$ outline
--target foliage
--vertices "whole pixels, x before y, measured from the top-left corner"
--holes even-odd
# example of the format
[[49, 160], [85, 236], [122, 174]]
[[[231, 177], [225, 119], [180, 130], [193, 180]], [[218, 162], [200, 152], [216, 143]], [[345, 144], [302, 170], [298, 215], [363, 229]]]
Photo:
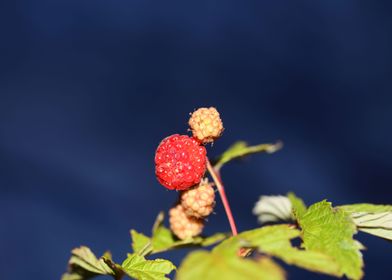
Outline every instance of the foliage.
[[[387, 239], [392, 241], [392, 205], [356, 204], [333, 207], [330, 202], [323, 200], [307, 207], [303, 201], [292, 192], [285, 196], [262, 196], [253, 211], [262, 223], [270, 223], [258, 228], [242, 232], [234, 237], [224, 233], [217, 233], [208, 237], [196, 237], [183, 240], [178, 240], [164, 224], [165, 217], [162, 211], [157, 217], [150, 236], [132, 229], [130, 233], [132, 250], [121, 264], [115, 263], [108, 252], [98, 259], [88, 247], [82, 246], [73, 250], [68, 265], [68, 272], [62, 276], [62, 280], [85, 280], [101, 275], [110, 276], [117, 280], [121, 279], [126, 275], [134, 279], [149, 280], [159, 280], [166, 279], [175, 273], [175, 278], [179, 280], [208, 280], [223, 279], [227, 280], [258, 279], [275, 280], [286, 279], [286, 274], [283, 267], [276, 260], [285, 265], [292, 265], [315, 272], [354, 280], [363, 278], [363, 261], [361, 251], [363, 247], [354, 237], [358, 230]], [[218, 174], [221, 167], [230, 161], [253, 153], [262, 152], [273, 153], [281, 148], [282, 143], [249, 146], [244, 142], [237, 142], [218, 158], [214, 167]], [[189, 253], [178, 268], [168, 260], [150, 257], [154, 254], [182, 248], [199, 248]], [[283, 224], [270, 224], [272, 222], [283, 222]], [[201, 249], [211, 246], [211, 250]]]
[[214, 167], [218, 170], [225, 164], [231, 161], [251, 154], [264, 152], [269, 153], [273, 153], [281, 149], [283, 145], [280, 141], [274, 144], [263, 144], [252, 146], [248, 146], [246, 142], [242, 141], [239, 141], [235, 143], [218, 158]]

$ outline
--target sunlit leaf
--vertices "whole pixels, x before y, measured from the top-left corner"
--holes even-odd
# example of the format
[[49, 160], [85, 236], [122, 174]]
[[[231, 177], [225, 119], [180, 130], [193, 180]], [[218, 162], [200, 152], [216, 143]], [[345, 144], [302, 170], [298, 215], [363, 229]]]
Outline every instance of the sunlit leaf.
[[281, 141], [274, 144], [263, 144], [252, 146], [248, 146], [246, 142], [240, 141], [235, 143], [219, 157], [214, 167], [218, 170], [225, 164], [228, 162], [251, 154], [263, 152], [268, 153], [273, 153], [281, 149], [283, 145]]
[[70, 280], [89, 279], [95, 276], [100, 275], [116, 275], [117, 271], [115, 270], [106, 263], [104, 258], [97, 258], [91, 251], [88, 247], [82, 246], [72, 250], [72, 255], [69, 261], [69, 271], [62, 276], [62, 280]]
[[382, 205], [363, 203], [358, 203], [360, 204], [355, 204], [339, 206], [338, 207], [346, 212], [351, 213], [365, 212], [368, 213], [376, 213], [387, 212], [392, 211], [392, 205]]
[[305, 213], [307, 209], [306, 205], [305, 204], [302, 199], [298, 198], [294, 193], [291, 192], [287, 194], [287, 196], [290, 201], [292, 205], [292, 210], [293, 216], [297, 219], [301, 218]]
[[247, 280], [251, 279], [272, 280], [276, 280], [285, 279], [284, 271], [275, 263], [271, 259], [263, 258], [257, 261], [240, 258], [236, 254], [230, 255], [225, 255], [218, 252], [197, 251], [188, 255], [182, 263], [176, 275], [176, 279], [181, 280], [215, 280], [219, 279], [232, 280]]
[[309, 207], [307, 211], [298, 221], [302, 229], [303, 239], [303, 245], [305, 249], [323, 253], [331, 257], [337, 262], [340, 267], [340, 272], [345, 275], [350, 279], [360, 279], [363, 275], [362, 266], [363, 268], [363, 261], [359, 243], [354, 240], [353, 236], [356, 232], [356, 227], [346, 212], [340, 209], [333, 209], [330, 202], [322, 201]]
[[151, 239], [143, 234], [138, 232], [134, 230], [131, 230], [130, 232], [132, 240], [132, 248], [134, 253], [138, 253], [142, 255], [143, 255], [143, 251], [146, 251], [149, 246], [151, 246]]
[[133, 278], [140, 280], [155, 280], [170, 279], [165, 276], [176, 268], [170, 261], [162, 259], [146, 260], [144, 257], [137, 254], [129, 254], [126, 260], [123, 262], [122, 267], [126, 274]]
[[279, 258], [287, 263], [313, 271], [336, 276], [342, 276], [339, 272], [339, 266], [333, 258], [323, 253], [309, 250], [305, 250], [291, 246], [291, 240], [300, 237], [301, 233], [299, 230], [290, 225], [276, 225], [274, 226], [265, 226], [261, 228], [244, 232], [223, 242], [214, 249], [215, 252], [228, 255], [231, 254], [235, 254], [241, 246], [250, 247], [257, 247], [258, 251], [265, 255], [267, 255]]

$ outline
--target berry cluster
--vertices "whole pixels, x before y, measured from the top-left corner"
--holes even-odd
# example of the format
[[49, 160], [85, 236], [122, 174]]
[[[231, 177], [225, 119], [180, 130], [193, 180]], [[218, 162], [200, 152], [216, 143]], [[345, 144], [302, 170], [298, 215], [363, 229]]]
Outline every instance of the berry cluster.
[[159, 182], [168, 189], [181, 191], [179, 204], [169, 211], [169, 215], [170, 227], [172, 231], [178, 238], [183, 239], [191, 238], [200, 234], [204, 226], [204, 219], [212, 213], [215, 202], [215, 192], [212, 184], [208, 182], [208, 179], [203, 179], [206, 171], [207, 159], [207, 153], [204, 145], [212, 142], [222, 134], [223, 130], [223, 125], [218, 112], [215, 108], [200, 108], [191, 114], [188, 124], [189, 123], [193, 136], [175, 134], [163, 139], [156, 150], [155, 159], [155, 173]]

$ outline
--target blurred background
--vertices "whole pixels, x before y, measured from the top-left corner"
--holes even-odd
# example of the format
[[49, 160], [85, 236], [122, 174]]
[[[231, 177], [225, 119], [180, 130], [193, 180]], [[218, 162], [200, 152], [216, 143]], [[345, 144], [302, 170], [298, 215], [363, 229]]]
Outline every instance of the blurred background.
[[[240, 231], [256, 227], [257, 222], [251, 211], [260, 194], [282, 194], [293, 191], [309, 204], [327, 198], [336, 205], [359, 202], [392, 203], [392, 81], [392, 32], [391, 1], [198, 1], [194, 3], [188, 1], [88, 0], [37, 0], [33, 1], [1, 1], [0, 9], [0, 279], [59, 279], [64, 270], [72, 248], [87, 244], [98, 255], [109, 248], [118, 262], [130, 251], [129, 228], [149, 233], [157, 212], [170, 208], [178, 195], [159, 185], [154, 176], [154, 152], [161, 139], [173, 133], [186, 133], [188, 113], [201, 106], [216, 106], [221, 113], [226, 129], [223, 137], [208, 149], [211, 157], [218, 155], [236, 140], [245, 140], [252, 144], [282, 140], [285, 145], [283, 150], [273, 155], [256, 155], [244, 161], [229, 164], [221, 171]], [[364, 252], [366, 279], [381, 279], [391, 264], [392, 244], [360, 233], [357, 238], [369, 248]], [[230, 230], [219, 200], [215, 215], [209, 219], [205, 233]], [[288, 267], [290, 279], [332, 279]], [[178, 263], [186, 251], [162, 255]]]

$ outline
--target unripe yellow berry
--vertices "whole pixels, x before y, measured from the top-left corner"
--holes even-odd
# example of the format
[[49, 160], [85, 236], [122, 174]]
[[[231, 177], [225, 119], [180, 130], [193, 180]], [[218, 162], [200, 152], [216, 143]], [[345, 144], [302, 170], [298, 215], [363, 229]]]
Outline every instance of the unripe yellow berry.
[[215, 205], [215, 192], [213, 186], [213, 184], [208, 182], [208, 180], [203, 180], [200, 184], [193, 188], [182, 192], [181, 197], [181, 204], [186, 214], [193, 217], [199, 218], [203, 218], [211, 214]]
[[179, 239], [183, 240], [188, 239], [194, 237], [198, 235], [202, 232], [204, 225], [204, 221], [196, 218], [187, 216], [184, 211], [183, 207], [180, 204], [173, 208], [169, 210], [169, 217], [170, 227], [172, 231]]
[[194, 137], [203, 143], [209, 143], [220, 137], [223, 131], [223, 124], [218, 111], [213, 107], [208, 108], [200, 108], [193, 112], [188, 122]]

